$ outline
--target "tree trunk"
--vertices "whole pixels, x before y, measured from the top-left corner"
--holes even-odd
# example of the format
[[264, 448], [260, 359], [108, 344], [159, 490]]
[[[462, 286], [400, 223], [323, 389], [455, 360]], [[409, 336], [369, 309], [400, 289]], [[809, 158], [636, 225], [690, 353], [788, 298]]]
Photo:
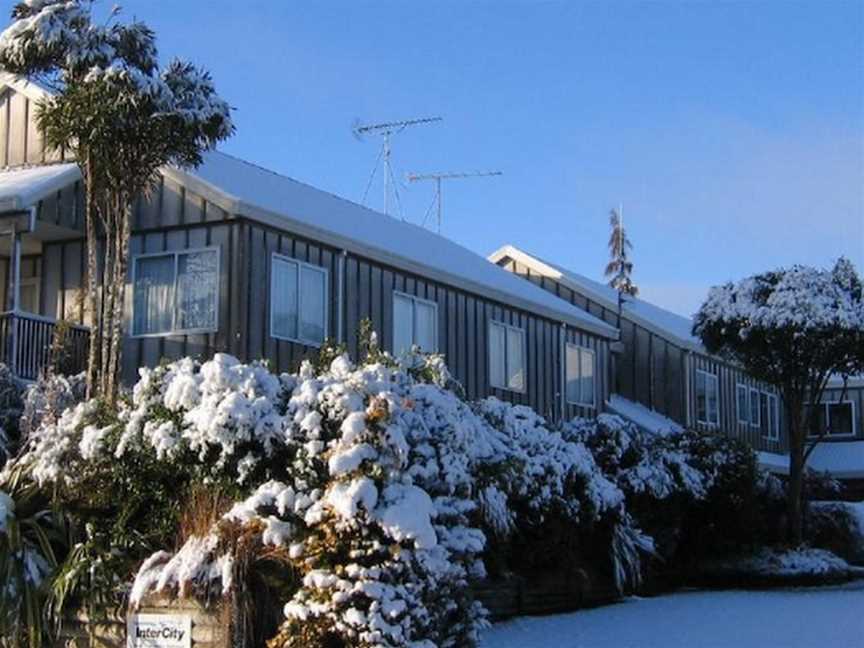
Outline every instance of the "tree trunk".
[[88, 399], [97, 396], [98, 387], [100, 337], [99, 332], [99, 326], [101, 319], [97, 310], [97, 276], [98, 272], [97, 257], [97, 239], [95, 219], [94, 197], [94, 182], [89, 157], [85, 152], [82, 162], [85, 184], [84, 205], [87, 254], [87, 270], [86, 309], [90, 314], [91, 333], [89, 338], [88, 361], [86, 376], [86, 395]]
[[111, 401], [110, 387], [108, 377], [108, 372], [111, 354], [111, 338], [115, 296], [113, 278], [116, 262], [116, 203], [112, 198], [103, 203], [105, 212], [102, 219], [105, 232], [105, 254], [102, 283], [103, 302], [100, 343], [100, 396]]
[[110, 404], [114, 404], [119, 389], [122, 360], [122, 347], [123, 321], [129, 251], [129, 241], [131, 233], [131, 201], [124, 196], [120, 200], [117, 213], [118, 219], [115, 223], [116, 233], [116, 252], [113, 282], [113, 309], [111, 340], [111, 354], [107, 372], [108, 390], [106, 394]]
[[798, 546], [803, 542], [803, 493], [804, 471], [804, 447], [805, 427], [802, 421], [802, 413], [803, 401], [797, 398], [789, 399], [787, 407], [787, 416], [789, 423], [789, 443], [790, 451], [789, 480], [787, 496], [788, 520], [788, 539], [791, 545]]

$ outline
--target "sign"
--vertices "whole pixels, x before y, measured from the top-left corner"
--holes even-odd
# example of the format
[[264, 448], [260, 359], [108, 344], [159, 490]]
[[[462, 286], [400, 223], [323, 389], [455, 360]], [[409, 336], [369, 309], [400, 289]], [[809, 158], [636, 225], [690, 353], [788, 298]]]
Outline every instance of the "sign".
[[191, 617], [187, 615], [159, 614], [133, 614], [128, 617], [127, 628], [127, 648], [191, 648]]

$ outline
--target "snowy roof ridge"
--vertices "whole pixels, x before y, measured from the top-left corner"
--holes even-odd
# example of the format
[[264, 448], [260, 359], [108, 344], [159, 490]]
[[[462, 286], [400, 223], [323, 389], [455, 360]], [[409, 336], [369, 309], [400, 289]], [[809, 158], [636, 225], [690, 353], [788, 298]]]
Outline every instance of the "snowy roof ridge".
[[76, 163], [62, 162], [55, 162], [46, 164], [9, 167], [0, 170], [0, 211], [15, 211], [29, 208], [45, 197], [80, 179], [80, 171]]
[[279, 227], [289, 226], [297, 233], [431, 279], [512, 305], [517, 308], [612, 339], [618, 339], [617, 328], [498, 267], [482, 256], [455, 242], [420, 226], [376, 211], [345, 198], [234, 156], [217, 151], [207, 151], [201, 166], [195, 169], [166, 168], [164, 172], [175, 180], [219, 198], [229, 211]]
[[[559, 280], [569, 287], [596, 302], [617, 312], [617, 291], [606, 285], [544, 259], [510, 244], [506, 244], [488, 256], [494, 264], [507, 256], [550, 278]], [[622, 304], [623, 313], [627, 318], [685, 348], [703, 353], [708, 353], [699, 339], [692, 334], [692, 320], [647, 301], [627, 295]]]

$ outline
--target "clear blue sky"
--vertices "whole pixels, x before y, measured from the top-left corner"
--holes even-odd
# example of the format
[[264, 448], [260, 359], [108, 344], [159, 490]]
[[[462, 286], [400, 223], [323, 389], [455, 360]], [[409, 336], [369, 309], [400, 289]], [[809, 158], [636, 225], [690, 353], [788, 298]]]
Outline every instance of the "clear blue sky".
[[[445, 189], [445, 235], [484, 255], [508, 241], [598, 279], [606, 259], [607, 210], [621, 201], [635, 250], [635, 278], [646, 297], [687, 315], [695, 310], [710, 285], [764, 269], [795, 263], [826, 265], [844, 253], [864, 272], [864, 1], [849, 2], [322, 2], [122, 1], [125, 18], [140, 17], [157, 30], [162, 57], [178, 55], [207, 66], [236, 111], [237, 133], [223, 150], [355, 200], [360, 200], [378, 151], [376, 141], [358, 142], [351, 136], [351, 123], [441, 114], [445, 122], [404, 132], [394, 143], [396, 171], [501, 169], [503, 177], [450, 183]], [[405, 217], [419, 222], [433, 197], [431, 184], [402, 186]], [[370, 195], [371, 206], [381, 208], [383, 191], [377, 184]]]

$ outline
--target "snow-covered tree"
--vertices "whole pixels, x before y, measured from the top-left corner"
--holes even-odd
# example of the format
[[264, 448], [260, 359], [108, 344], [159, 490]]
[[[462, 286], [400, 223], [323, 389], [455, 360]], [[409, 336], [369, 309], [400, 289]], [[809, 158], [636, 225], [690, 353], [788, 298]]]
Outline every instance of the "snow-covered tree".
[[742, 366], [755, 378], [777, 387], [782, 397], [789, 433], [790, 461], [789, 500], [790, 540], [797, 545], [802, 539], [802, 498], [804, 471], [807, 460], [821, 437], [808, 444], [808, 432], [818, 425], [817, 410], [831, 376], [847, 377], [864, 369], [864, 299], [862, 295], [862, 282], [851, 262], [842, 257], [830, 271], [800, 265], [764, 273], [711, 289], [707, 299], [696, 316], [693, 331], [700, 337], [709, 351], [724, 355]]
[[633, 247], [631, 242], [627, 236], [623, 223], [622, 214], [613, 208], [610, 212], [610, 221], [611, 231], [608, 246], [611, 258], [604, 271], [605, 275], [609, 280], [609, 285], [614, 288], [622, 295], [636, 296], [639, 288], [634, 284], [631, 276], [634, 264], [629, 259], [628, 251]]
[[[201, 153], [233, 133], [229, 106], [218, 96], [208, 73], [186, 62], [174, 61], [160, 70], [153, 32], [143, 23], [118, 24], [111, 21], [99, 25], [91, 19], [91, 0], [43, 0], [18, 3], [12, 12], [12, 23], [0, 36], [0, 66], [11, 72], [37, 78], [55, 92], [38, 106], [37, 121], [49, 147], [71, 151], [81, 168], [85, 189], [85, 223], [88, 246], [87, 309], [94, 319], [87, 375], [89, 392], [113, 400], [116, 394], [121, 353], [122, 318], [129, 253], [130, 217], [134, 201], [148, 194], [162, 165], [195, 166], [201, 162]], [[97, 237], [104, 236], [105, 246], [102, 277], [97, 274]], [[101, 292], [103, 303], [97, 308], [97, 295]]]

